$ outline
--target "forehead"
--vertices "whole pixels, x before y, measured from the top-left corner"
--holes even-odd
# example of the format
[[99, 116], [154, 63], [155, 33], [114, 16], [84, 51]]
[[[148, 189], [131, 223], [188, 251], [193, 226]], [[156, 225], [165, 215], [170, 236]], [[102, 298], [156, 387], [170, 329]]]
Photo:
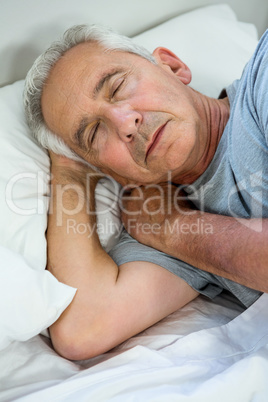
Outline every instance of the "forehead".
[[145, 60], [138, 56], [130, 53], [119, 51], [106, 52], [104, 47], [95, 42], [89, 42], [87, 43], [82, 43], [70, 49], [60, 58], [52, 69], [43, 90], [41, 101], [42, 111], [46, 122], [51, 130], [60, 135], [62, 132], [59, 126], [63, 126], [60, 121], [62, 115], [65, 117], [72, 114], [72, 109], [73, 105], [77, 105], [85, 96], [89, 98], [93, 96], [95, 86], [105, 75], [114, 70], [122, 69], [123, 70], [130, 68], [138, 60]]
[[89, 42], [87, 43], [82, 43], [72, 48], [65, 53], [52, 69], [51, 76], [59, 73], [63, 71], [64, 73], [67, 71], [73, 75], [79, 75], [81, 71], [85, 68], [88, 72], [97, 76], [100, 71], [100, 67], [107, 68], [111, 65], [121, 64], [128, 61], [129, 58], [131, 58], [131, 54], [126, 52], [120, 51], [107, 51], [104, 47], [100, 45], [96, 42]]
[[82, 43], [70, 49], [60, 58], [52, 69], [46, 84], [45, 89], [52, 85], [59, 87], [65, 87], [69, 83], [74, 84], [75, 81], [79, 79], [83, 80], [87, 80], [91, 83], [100, 78], [104, 72], [120, 66], [124, 66], [126, 67], [132, 64], [137, 59], [141, 59], [139, 56], [126, 52], [118, 50], [119, 51], [108, 51], [96, 42], [89, 42], [87, 43]]

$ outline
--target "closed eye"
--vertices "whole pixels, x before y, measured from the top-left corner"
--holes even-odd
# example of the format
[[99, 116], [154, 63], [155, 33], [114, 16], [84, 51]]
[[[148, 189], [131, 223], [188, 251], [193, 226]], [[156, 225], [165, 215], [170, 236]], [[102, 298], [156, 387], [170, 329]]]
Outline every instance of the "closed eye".
[[125, 79], [123, 76], [121, 79], [117, 80], [115, 89], [112, 88], [111, 100], [112, 99], [113, 99], [117, 92], [119, 91], [123, 84], [125, 80]]
[[95, 138], [98, 131], [98, 130], [100, 123], [99, 121], [94, 127], [93, 130], [90, 141], [91, 143], [92, 145]]

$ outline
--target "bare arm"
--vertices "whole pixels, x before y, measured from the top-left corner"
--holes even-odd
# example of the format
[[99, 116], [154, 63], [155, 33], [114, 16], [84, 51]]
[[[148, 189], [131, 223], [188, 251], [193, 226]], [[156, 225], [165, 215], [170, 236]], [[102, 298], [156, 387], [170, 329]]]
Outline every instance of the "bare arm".
[[[86, 359], [104, 352], [153, 324], [184, 305], [197, 296], [197, 292], [192, 289], [181, 279], [161, 267], [151, 263], [143, 262], [135, 262], [124, 264], [118, 267], [102, 248], [96, 232], [89, 236], [95, 222], [95, 215], [87, 215], [87, 201], [85, 197], [85, 176], [88, 171], [85, 167], [52, 155], [52, 201], [47, 235], [48, 245], [48, 268], [60, 281], [78, 289], [75, 298], [57, 321], [49, 328], [54, 348], [63, 356], [72, 359]], [[90, 225], [90, 231], [84, 231], [76, 232], [68, 230], [68, 219], [75, 219], [77, 225]], [[94, 190], [97, 180], [91, 180], [90, 193], [91, 211], [94, 204]]]
[[[160, 250], [180, 259], [201, 269], [219, 275], [260, 291], [268, 292], [268, 219], [241, 219], [213, 214], [205, 213], [192, 209], [190, 205], [183, 202], [180, 209], [173, 207], [168, 213], [166, 205], [165, 209], [157, 207], [151, 191], [143, 190], [143, 196], [138, 197], [134, 189], [135, 200], [130, 198], [124, 202], [125, 209], [122, 217], [126, 227], [130, 234], [142, 243]], [[140, 214], [130, 214], [134, 211], [141, 211]], [[159, 213], [149, 213], [158, 209]], [[146, 210], [144, 207], [144, 203], [147, 199]], [[151, 225], [151, 232], [148, 225]], [[151, 202], [151, 210], [149, 206]]]

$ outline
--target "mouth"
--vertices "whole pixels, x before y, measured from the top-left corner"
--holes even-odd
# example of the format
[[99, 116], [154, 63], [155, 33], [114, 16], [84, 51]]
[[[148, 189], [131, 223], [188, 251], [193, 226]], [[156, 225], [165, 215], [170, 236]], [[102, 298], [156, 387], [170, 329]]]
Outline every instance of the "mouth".
[[166, 123], [159, 127], [153, 135], [152, 140], [149, 145], [146, 152], [145, 160], [147, 160], [148, 156], [153, 152], [160, 140], [166, 125], [167, 125], [168, 122], [166, 122]]

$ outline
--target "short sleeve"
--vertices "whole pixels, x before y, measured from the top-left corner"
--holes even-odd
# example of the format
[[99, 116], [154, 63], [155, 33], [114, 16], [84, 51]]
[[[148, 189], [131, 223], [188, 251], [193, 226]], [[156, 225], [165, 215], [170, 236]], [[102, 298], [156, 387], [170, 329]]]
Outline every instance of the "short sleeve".
[[268, 29], [262, 37], [259, 43], [251, 63], [250, 70], [249, 79], [250, 81], [249, 88], [251, 88], [253, 101], [254, 109], [253, 113], [256, 112], [260, 128], [260, 130], [264, 133], [267, 145], [268, 143]]
[[151, 262], [164, 268], [178, 276], [190, 285], [194, 289], [198, 292], [212, 299], [221, 293], [225, 289], [229, 291], [241, 301], [245, 306], [249, 306], [251, 304], [259, 297], [260, 293], [226, 279], [217, 276], [196, 268], [178, 259], [168, 255], [153, 248], [144, 245], [138, 242], [134, 239], [124, 230], [121, 235], [119, 242], [116, 245], [109, 253], [117, 265], [119, 266], [125, 263], [137, 261]]

